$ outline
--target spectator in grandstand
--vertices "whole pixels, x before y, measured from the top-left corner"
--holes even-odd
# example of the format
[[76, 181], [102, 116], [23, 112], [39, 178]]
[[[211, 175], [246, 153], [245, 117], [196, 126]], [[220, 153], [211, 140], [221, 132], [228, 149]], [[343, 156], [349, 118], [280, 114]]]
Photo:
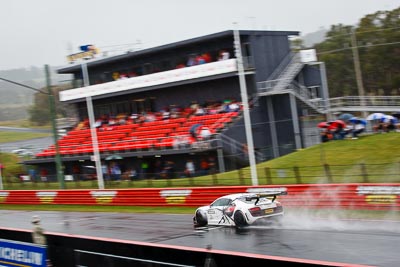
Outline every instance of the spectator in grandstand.
[[110, 180], [110, 175], [108, 166], [104, 163], [106, 162], [102, 162], [101, 165], [101, 166], [103, 177], [106, 181]]
[[166, 120], [170, 119], [171, 114], [169, 110], [169, 108], [165, 108], [160, 111], [162, 120]]
[[175, 68], [177, 69], [184, 68], [187, 66], [183, 63], [178, 64]]
[[209, 167], [210, 169], [209, 162], [204, 158], [202, 158], [200, 164], [201, 174], [204, 175], [208, 175], [209, 173]]
[[204, 55], [198, 55], [200, 56], [196, 56], [195, 61], [196, 59], [196, 65], [205, 64], [206, 62], [206, 61], [203, 56]]
[[194, 55], [190, 55], [187, 61], [186, 66], [188, 67], [192, 66], [197, 65], [196, 60], [196, 56]]
[[109, 120], [108, 121], [108, 125], [111, 126], [117, 125], [117, 121], [115, 117], [114, 116], [110, 116]]
[[154, 113], [148, 111], [144, 116], [144, 121], [147, 122], [151, 122], [156, 121], [156, 117]]
[[202, 116], [207, 114], [206, 109], [199, 105], [195, 110], [194, 115], [197, 116]]
[[218, 61], [226, 60], [229, 59], [230, 55], [228, 51], [224, 50], [221, 50], [219, 53]]
[[144, 179], [147, 177], [147, 174], [149, 166], [147, 162], [146, 161], [142, 161], [141, 166], [141, 178]]
[[199, 106], [198, 102], [196, 101], [192, 101], [190, 105], [190, 107], [193, 111], [194, 113], [196, 111]]
[[207, 52], [205, 53], [204, 54], [203, 52], [202, 57], [205, 61], [205, 63], [210, 63], [212, 60], [211, 55]]
[[327, 142], [332, 139], [333, 139], [333, 136], [330, 131], [326, 128], [322, 129], [322, 130], [320, 134], [321, 136], [321, 142]]
[[361, 123], [354, 123], [352, 126], [351, 131], [352, 135], [352, 139], [357, 139], [359, 134], [360, 134], [365, 131], [365, 125]]
[[185, 170], [184, 172], [186, 177], [191, 177], [195, 176], [195, 165], [192, 159], [188, 159], [186, 162], [185, 166]]
[[74, 181], [78, 181], [80, 180], [81, 170], [80, 166], [76, 164], [72, 167], [72, 171], [73, 179]]
[[128, 168], [127, 175], [129, 180], [132, 181], [137, 179], [137, 172], [135, 168], [130, 168], [129, 170]]
[[117, 121], [118, 125], [124, 125], [126, 124], [126, 120], [127, 116], [125, 113], [121, 113], [117, 115]]
[[228, 106], [229, 113], [230, 112], [236, 112], [240, 110], [240, 106], [238, 102], [234, 101], [232, 101]]
[[136, 77], [139, 75], [133, 70], [129, 72], [128, 75], [131, 79], [131, 77]]
[[123, 80], [129, 78], [128, 74], [126, 73], [120, 73], [118, 80]]
[[209, 128], [204, 126], [203, 125], [200, 129], [199, 136], [201, 140], [208, 140], [210, 139], [212, 134]]
[[215, 104], [210, 104], [207, 109], [208, 114], [218, 114], [220, 109], [220, 105], [217, 103], [213, 103]]
[[45, 169], [43, 168], [40, 173], [41, 181], [43, 182], [47, 182], [48, 180], [48, 173], [47, 169]]
[[397, 129], [398, 129], [398, 122], [397, 118], [394, 117], [390, 115], [385, 115], [381, 120], [383, 128], [384, 131], [386, 132], [393, 131]]
[[167, 161], [164, 166], [164, 168], [161, 174], [161, 177], [164, 178], [174, 178], [175, 174], [175, 169], [174, 162], [172, 161]]
[[[226, 113], [231, 112], [230, 108], [231, 102], [232, 104], [232, 100], [228, 99], [226, 99], [221, 103], [219, 113]], [[232, 106], [233, 108], [236, 106]]]
[[132, 113], [130, 117], [130, 119], [131, 119], [133, 123], [137, 123], [139, 116], [137, 113]]
[[119, 181], [121, 180], [121, 174], [122, 174], [121, 170], [119, 166], [116, 162], [112, 162], [111, 165], [110, 169], [111, 177], [112, 180]]
[[31, 180], [31, 181], [36, 182], [37, 182], [37, 177], [36, 170], [32, 168], [30, 168], [28, 172], [29, 176]]
[[170, 108], [170, 117], [173, 118], [178, 118], [180, 117], [182, 112], [182, 108], [176, 105], [171, 105]]

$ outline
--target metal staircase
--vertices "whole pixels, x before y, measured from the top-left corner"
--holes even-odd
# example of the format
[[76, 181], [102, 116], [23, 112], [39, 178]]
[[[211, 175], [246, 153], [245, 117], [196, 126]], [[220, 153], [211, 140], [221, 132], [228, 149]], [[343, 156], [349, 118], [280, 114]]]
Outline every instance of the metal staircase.
[[[243, 144], [234, 139], [231, 138], [223, 133], [220, 133], [217, 138], [220, 142], [221, 145], [224, 152], [227, 156], [231, 156], [243, 162], [247, 162], [248, 164], [249, 159], [247, 154], [244, 148]], [[264, 161], [265, 159], [264, 155], [260, 152], [259, 151], [255, 151], [255, 156], [257, 164], [258, 163]]]
[[254, 101], [258, 101], [258, 97], [262, 96], [286, 93], [290, 93], [294, 95], [299, 99], [312, 108], [316, 110], [321, 113], [325, 113], [326, 111], [325, 103], [320, 99], [314, 98], [306, 87], [295, 80], [296, 77], [303, 67], [305, 65], [301, 61], [300, 53], [292, 53], [285, 57], [275, 71], [271, 74], [269, 79], [267, 81], [259, 82], [257, 84], [257, 89], [258, 93]]
[[279, 76], [275, 83], [273, 88], [271, 89], [274, 91], [279, 91], [287, 88], [297, 75], [303, 67], [304, 64], [301, 62], [299, 53], [295, 53], [292, 59], [286, 68]]
[[304, 65], [301, 61], [300, 54], [298, 53], [293, 54], [291, 53], [288, 58], [287, 56], [272, 74], [267, 81], [258, 82], [258, 93], [268, 93], [275, 92], [287, 89], [287, 88], [295, 78], [299, 72], [300, 72]]

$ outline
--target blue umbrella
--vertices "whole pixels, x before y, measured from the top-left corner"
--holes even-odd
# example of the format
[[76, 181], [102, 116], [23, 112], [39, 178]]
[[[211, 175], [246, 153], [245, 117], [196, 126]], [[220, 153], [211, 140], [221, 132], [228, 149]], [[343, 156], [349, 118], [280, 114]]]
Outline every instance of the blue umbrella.
[[349, 113], [344, 113], [342, 114], [337, 118], [340, 120], [347, 121], [351, 118], [355, 116]]
[[378, 113], [380, 112], [376, 113], [373, 113], [367, 116], [366, 120], [379, 120], [385, 117], [386, 115], [382, 113]]
[[361, 124], [366, 125], [367, 123], [367, 121], [358, 117], [353, 117], [349, 119], [349, 122], [356, 124]]

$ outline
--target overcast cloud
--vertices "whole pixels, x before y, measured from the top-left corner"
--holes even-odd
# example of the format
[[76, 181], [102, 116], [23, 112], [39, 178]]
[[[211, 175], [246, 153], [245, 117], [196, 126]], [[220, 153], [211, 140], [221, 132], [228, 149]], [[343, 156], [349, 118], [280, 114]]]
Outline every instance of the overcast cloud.
[[[147, 48], [235, 28], [233, 22], [237, 23], [239, 29], [282, 30], [300, 31], [302, 35], [316, 31], [322, 27], [328, 28], [333, 24], [356, 24], [365, 15], [381, 10], [391, 10], [400, 6], [399, 0], [241, 0], [141, 0], [86, 1], [78, 0], [59, 1], [53, 0], [15, 0], [11, 1], [1, 1], [0, 18], [0, 70], [34, 66], [41, 67], [45, 64], [60, 66], [67, 64], [66, 55], [78, 52], [78, 46], [86, 44], [94, 44], [104, 50], [113, 49], [115, 45], [132, 44], [130, 48]], [[134, 45], [139, 41], [142, 45]]]

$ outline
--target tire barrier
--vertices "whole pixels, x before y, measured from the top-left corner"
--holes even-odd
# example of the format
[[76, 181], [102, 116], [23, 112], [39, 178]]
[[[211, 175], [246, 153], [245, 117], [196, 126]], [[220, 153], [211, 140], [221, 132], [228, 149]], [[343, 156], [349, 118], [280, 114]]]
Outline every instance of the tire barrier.
[[209, 204], [217, 198], [227, 194], [248, 192], [249, 193], [260, 193], [281, 190], [287, 191], [287, 195], [278, 197], [284, 206], [289, 207], [328, 208], [353, 209], [400, 210], [400, 183], [380, 184], [369, 184], [315, 184], [260, 186], [202, 187], [174, 188], [158, 188], [90, 190], [0, 190], [0, 204], [26, 204], [30, 205], [51, 204], [76, 205], [89, 205], [140, 206], [175, 206], [196, 207]]

